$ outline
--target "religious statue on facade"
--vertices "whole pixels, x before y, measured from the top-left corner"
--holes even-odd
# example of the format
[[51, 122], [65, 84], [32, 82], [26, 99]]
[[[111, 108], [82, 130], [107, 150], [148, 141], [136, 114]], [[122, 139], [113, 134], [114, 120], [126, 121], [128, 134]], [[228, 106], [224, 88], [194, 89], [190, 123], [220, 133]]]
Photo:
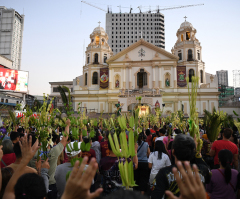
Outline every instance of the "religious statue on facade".
[[77, 80], [77, 85], [79, 85], [80, 81], [78, 77], [77, 79], [76, 82]]
[[119, 101], [118, 102], [118, 103], [114, 105], [117, 107], [117, 116], [121, 115], [121, 111], [122, 107]]
[[169, 87], [170, 86], [170, 82], [168, 78], [167, 78], [165, 82], [166, 87]]
[[115, 83], [115, 87], [118, 88], [119, 88], [119, 80], [117, 79]]

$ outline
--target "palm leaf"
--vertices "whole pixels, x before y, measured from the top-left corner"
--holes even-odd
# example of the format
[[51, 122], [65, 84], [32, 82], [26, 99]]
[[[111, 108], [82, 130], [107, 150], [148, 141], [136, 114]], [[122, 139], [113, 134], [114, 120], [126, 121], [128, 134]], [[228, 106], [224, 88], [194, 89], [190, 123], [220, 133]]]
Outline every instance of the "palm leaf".
[[68, 104], [68, 100], [65, 92], [63, 87], [59, 86], [58, 85], [58, 90], [61, 96], [63, 104], [69, 105]]
[[71, 94], [69, 88], [65, 86], [63, 86], [61, 87], [65, 90], [67, 90], [68, 94], [68, 105], [71, 101]]

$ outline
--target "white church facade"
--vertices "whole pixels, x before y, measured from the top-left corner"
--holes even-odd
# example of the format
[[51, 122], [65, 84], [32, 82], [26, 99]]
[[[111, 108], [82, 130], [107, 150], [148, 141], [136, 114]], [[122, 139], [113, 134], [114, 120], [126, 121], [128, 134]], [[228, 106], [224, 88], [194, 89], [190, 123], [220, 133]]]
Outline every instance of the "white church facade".
[[73, 82], [73, 102], [76, 111], [80, 103], [80, 107], [100, 113], [114, 113], [117, 109], [115, 105], [119, 102], [122, 106], [122, 112], [132, 111], [138, 104], [135, 96], [141, 96], [141, 112], [146, 113], [154, 111], [155, 105], [159, 104], [165, 115], [179, 110], [183, 110], [185, 114], [189, 114], [189, 110], [188, 91], [185, 77], [189, 77], [190, 81], [192, 76], [199, 76], [199, 86], [197, 100], [197, 106], [199, 114], [202, 115], [205, 109], [211, 111], [214, 107], [218, 110], [218, 83], [215, 75], [211, 75], [205, 72], [205, 65], [202, 59], [202, 48], [196, 36], [196, 31], [190, 23], [186, 21], [181, 24], [177, 32], [177, 41], [171, 51], [171, 53], [141, 39], [124, 50], [113, 56], [112, 51], [107, 42], [108, 36], [102, 27], [96, 27], [90, 37], [91, 41], [86, 50], [86, 63], [83, 67], [83, 75], [76, 77]]

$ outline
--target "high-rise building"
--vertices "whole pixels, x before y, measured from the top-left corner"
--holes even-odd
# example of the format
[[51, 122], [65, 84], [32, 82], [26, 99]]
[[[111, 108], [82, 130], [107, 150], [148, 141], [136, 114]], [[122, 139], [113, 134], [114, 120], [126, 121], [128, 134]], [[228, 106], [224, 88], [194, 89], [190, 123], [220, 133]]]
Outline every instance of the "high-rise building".
[[234, 93], [236, 96], [240, 96], [240, 87], [236, 87]]
[[220, 70], [222, 71], [217, 71], [218, 83], [218, 85], [220, 85], [228, 87], [228, 71], [226, 70]]
[[24, 15], [20, 15], [18, 12], [11, 8], [9, 9], [3, 6], [0, 6], [0, 54], [4, 56], [13, 61], [12, 68], [13, 69], [20, 70], [21, 68], [22, 44], [23, 33], [24, 21]]
[[142, 38], [146, 41], [153, 44], [158, 47], [165, 49], [165, 35], [164, 20], [164, 16], [161, 12], [155, 13], [138, 13], [106, 13], [106, 31], [108, 35], [109, 39], [108, 38], [108, 43], [112, 50], [114, 54], [116, 54], [124, 49], [128, 47]]
[[233, 86], [236, 87], [240, 87], [240, 70], [233, 70]]

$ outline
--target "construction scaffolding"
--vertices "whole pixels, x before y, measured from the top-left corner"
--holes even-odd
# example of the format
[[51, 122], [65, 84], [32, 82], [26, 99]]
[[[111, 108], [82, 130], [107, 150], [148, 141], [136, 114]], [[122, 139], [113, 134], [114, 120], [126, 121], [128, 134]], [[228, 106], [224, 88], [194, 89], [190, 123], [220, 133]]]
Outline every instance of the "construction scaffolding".
[[236, 89], [236, 87], [240, 87], [240, 70], [233, 70], [233, 85]]

